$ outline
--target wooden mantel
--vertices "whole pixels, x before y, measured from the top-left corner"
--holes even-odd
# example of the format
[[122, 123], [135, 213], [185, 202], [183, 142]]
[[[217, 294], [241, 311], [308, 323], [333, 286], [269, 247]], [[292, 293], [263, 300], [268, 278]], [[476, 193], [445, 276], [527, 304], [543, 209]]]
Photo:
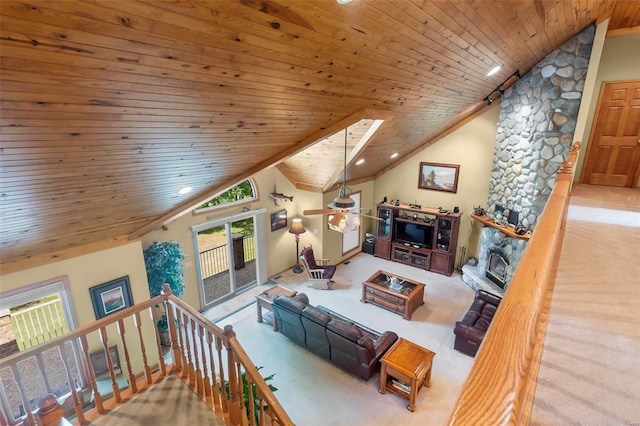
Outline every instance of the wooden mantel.
[[485, 215], [477, 215], [472, 213], [471, 217], [482, 224], [484, 226], [491, 227], [497, 229], [507, 236], [518, 239], [528, 241], [532, 235], [521, 235], [516, 233], [515, 230], [508, 226], [504, 226], [496, 223], [493, 219], [488, 217]]

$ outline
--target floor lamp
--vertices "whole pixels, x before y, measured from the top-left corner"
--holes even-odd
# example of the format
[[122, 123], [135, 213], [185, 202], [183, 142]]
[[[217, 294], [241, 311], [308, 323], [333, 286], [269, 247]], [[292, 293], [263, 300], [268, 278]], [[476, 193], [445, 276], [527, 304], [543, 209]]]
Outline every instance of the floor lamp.
[[302, 224], [302, 220], [299, 218], [294, 218], [292, 221], [292, 225], [288, 232], [295, 235], [296, 247], [296, 264], [291, 271], [298, 274], [302, 272], [302, 269], [299, 263], [299, 246], [300, 234], [307, 232]]

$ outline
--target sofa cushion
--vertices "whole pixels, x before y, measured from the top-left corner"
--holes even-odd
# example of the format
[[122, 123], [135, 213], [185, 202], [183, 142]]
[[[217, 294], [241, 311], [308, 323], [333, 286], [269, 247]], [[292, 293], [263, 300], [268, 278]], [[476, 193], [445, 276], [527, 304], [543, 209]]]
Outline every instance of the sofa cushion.
[[297, 294], [296, 297], [279, 296], [277, 295], [272, 298], [274, 304], [285, 308], [291, 311], [300, 314], [303, 310], [308, 305], [297, 297]]
[[481, 312], [481, 316], [487, 318], [491, 320], [495, 314], [498, 306], [487, 303], [483, 307]]
[[460, 322], [467, 325], [473, 325], [477, 320], [480, 316], [480, 313], [475, 311], [468, 311]]
[[303, 309], [302, 313], [302, 317], [307, 318], [316, 323], [325, 326], [332, 319], [330, 315], [314, 306], [308, 305]]
[[375, 357], [376, 355], [376, 350], [373, 342], [370, 338], [366, 336], [363, 336], [358, 339], [357, 344], [367, 349], [371, 357]]
[[336, 333], [353, 342], [357, 342], [360, 337], [362, 337], [362, 333], [360, 329], [352, 323], [347, 322], [337, 318], [333, 318], [327, 325], [327, 329], [332, 331]]

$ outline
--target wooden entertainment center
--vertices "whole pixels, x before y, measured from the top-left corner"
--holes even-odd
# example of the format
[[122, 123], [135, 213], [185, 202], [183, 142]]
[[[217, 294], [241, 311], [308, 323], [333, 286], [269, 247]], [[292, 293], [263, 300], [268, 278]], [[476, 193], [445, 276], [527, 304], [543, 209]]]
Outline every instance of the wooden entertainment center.
[[380, 203], [377, 207], [377, 214], [378, 220], [374, 252], [375, 256], [403, 263], [430, 271], [447, 275], [451, 275], [454, 269], [457, 238], [461, 213], [455, 213], [434, 208], [425, 208], [403, 204]]

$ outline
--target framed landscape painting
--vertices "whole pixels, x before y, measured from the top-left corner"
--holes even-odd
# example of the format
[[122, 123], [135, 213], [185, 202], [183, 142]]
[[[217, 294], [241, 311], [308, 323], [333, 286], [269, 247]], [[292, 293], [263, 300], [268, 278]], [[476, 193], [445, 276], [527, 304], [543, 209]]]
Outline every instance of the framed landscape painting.
[[459, 172], [459, 165], [423, 162], [422, 162], [420, 164], [418, 188], [457, 193], [458, 176]]
[[128, 275], [93, 287], [89, 289], [95, 313], [96, 319], [100, 319], [106, 316], [131, 306], [133, 303], [129, 279]]
[[282, 210], [282, 211], [271, 214], [271, 230], [272, 232], [287, 227], [287, 212], [286, 210]]

